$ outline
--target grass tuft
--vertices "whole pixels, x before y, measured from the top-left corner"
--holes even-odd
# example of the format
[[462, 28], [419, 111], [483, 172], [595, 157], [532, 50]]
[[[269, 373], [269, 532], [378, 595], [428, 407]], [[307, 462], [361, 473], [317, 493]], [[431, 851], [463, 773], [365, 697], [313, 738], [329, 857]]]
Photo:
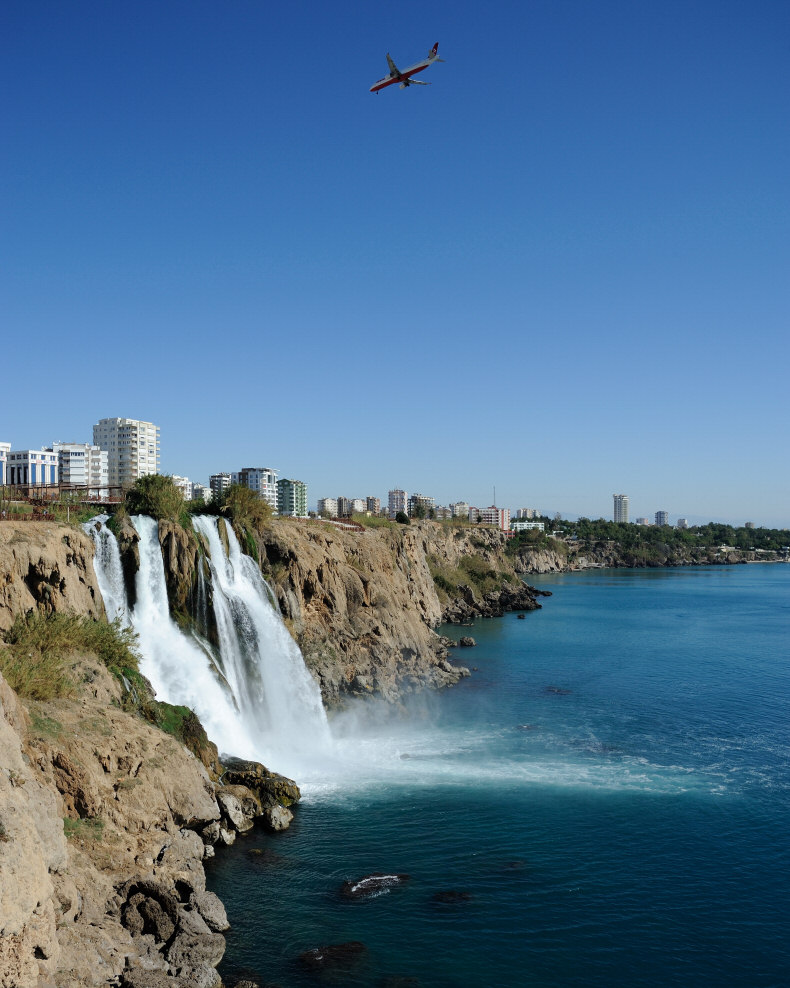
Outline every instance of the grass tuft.
[[24, 616], [18, 616], [12, 626], [5, 634], [6, 648], [0, 649], [0, 670], [12, 688], [23, 698], [44, 701], [70, 695], [75, 685], [71, 679], [69, 659], [76, 652], [92, 653], [116, 675], [120, 675], [123, 669], [138, 669], [137, 636], [131, 629], [121, 627], [120, 622], [95, 621], [83, 616], [60, 613], [45, 615], [33, 611]]

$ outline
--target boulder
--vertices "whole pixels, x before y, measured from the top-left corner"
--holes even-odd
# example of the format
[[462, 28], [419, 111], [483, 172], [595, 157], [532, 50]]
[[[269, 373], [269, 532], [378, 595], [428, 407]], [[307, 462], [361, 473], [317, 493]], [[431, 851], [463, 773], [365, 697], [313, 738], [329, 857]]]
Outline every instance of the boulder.
[[271, 807], [268, 807], [264, 810], [263, 817], [265, 823], [272, 831], [281, 831], [288, 828], [293, 819], [293, 813], [288, 809], [281, 805], [277, 804]]

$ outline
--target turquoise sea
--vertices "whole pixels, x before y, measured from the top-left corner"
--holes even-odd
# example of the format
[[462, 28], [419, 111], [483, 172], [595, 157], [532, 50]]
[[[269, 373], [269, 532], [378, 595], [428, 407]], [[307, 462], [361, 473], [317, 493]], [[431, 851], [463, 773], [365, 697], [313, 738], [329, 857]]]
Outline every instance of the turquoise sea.
[[[540, 611], [445, 630], [454, 637], [472, 633], [479, 645], [456, 656], [478, 670], [454, 689], [416, 699], [404, 716], [390, 717], [375, 707], [332, 723], [338, 750], [302, 779], [304, 797], [290, 830], [276, 836], [254, 831], [208, 864], [209, 886], [223, 897], [232, 924], [221, 972], [229, 986], [243, 975], [284, 988], [329, 984], [354, 986], [662, 988], [673, 986], [790, 987], [790, 566], [779, 564], [707, 568], [595, 571], [534, 579], [551, 594]], [[372, 873], [405, 873], [409, 879], [378, 896], [347, 902], [340, 893], [342, 883]], [[313, 947], [352, 941], [364, 944], [346, 962], [322, 974], [307, 968], [298, 956]]]

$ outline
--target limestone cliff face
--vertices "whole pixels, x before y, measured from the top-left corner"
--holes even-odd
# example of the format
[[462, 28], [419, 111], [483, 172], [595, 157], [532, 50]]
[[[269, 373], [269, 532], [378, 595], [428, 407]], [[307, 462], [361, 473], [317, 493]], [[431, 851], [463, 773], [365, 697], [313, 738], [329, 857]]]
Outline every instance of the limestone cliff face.
[[[74, 660], [73, 676], [82, 683], [79, 698], [22, 705], [0, 675], [0, 987], [29, 988], [42, 985], [95, 986], [141, 969], [176, 972], [152, 936], [124, 921], [130, 881], [151, 883], [176, 900], [173, 938], [178, 935], [179, 910], [189, 912], [191, 898], [205, 893], [204, 842], [194, 829], [220, 818], [214, 789], [202, 764], [174, 739], [118, 707], [121, 688], [103, 667], [89, 659]], [[200, 975], [208, 985], [220, 983], [211, 964]]]
[[104, 616], [104, 607], [93, 570], [93, 543], [80, 531], [63, 523], [5, 521], [0, 522], [0, 631], [8, 629], [17, 615], [26, 613], [32, 609], [44, 612], [74, 612], [94, 617]]
[[427, 562], [425, 533], [415, 527], [347, 532], [324, 525], [280, 521], [267, 530], [258, 541], [263, 574], [271, 580], [283, 613], [301, 647], [307, 664], [319, 682], [326, 702], [333, 704], [344, 696], [376, 693], [391, 701], [419, 688], [445, 686], [456, 682], [468, 672], [450, 663], [446, 647], [432, 629], [441, 621], [442, 611]]
[[[504, 552], [506, 538], [494, 529], [453, 530], [428, 521], [413, 525], [350, 531], [320, 523], [277, 521], [258, 538], [261, 569], [273, 585], [281, 608], [329, 705], [342, 702], [345, 697], [377, 694], [392, 702], [414, 690], [452, 685], [469, 672], [448, 659], [447, 642], [432, 629], [443, 621], [471, 619], [476, 616], [498, 614], [508, 609], [537, 607], [533, 591], [521, 584]], [[441, 600], [430, 568], [455, 570], [465, 557], [474, 557], [497, 573], [511, 575], [514, 580], [483, 597], [467, 585]]]

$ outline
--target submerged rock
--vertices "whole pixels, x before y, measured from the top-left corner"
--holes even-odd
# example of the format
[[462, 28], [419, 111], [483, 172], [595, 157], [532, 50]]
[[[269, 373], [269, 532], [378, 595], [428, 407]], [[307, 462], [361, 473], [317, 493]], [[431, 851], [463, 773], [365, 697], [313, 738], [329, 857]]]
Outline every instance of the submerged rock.
[[361, 941], [350, 941], [344, 943], [320, 946], [304, 952], [299, 957], [300, 962], [310, 969], [319, 972], [327, 970], [336, 971], [349, 969], [358, 963], [366, 953], [366, 946]]
[[472, 895], [468, 891], [460, 890], [445, 890], [435, 893], [432, 897], [431, 901], [437, 904], [459, 904], [471, 901]]

